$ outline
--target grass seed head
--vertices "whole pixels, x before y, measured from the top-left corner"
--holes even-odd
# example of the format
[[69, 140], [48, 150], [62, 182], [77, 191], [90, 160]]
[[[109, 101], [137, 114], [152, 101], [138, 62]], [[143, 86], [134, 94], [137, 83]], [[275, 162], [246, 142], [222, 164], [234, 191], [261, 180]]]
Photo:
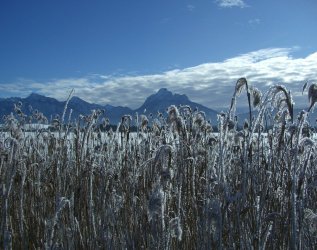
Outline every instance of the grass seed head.
[[310, 105], [309, 110], [308, 108], [308, 112], [312, 109], [317, 100], [317, 84], [311, 84], [308, 90], [308, 98]]
[[175, 105], [171, 105], [168, 109], [167, 111], [169, 120], [171, 122], [177, 121], [176, 120], [179, 116], [179, 112], [176, 106]]
[[260, 90], [256, 88], [253, 88], [252, 91], [252, 98], [253, 102], [252, 103], [254, 108], [258, 107], [261, 102], [262, 94]]
[[238, 79], [238, 80], [236, 84], [236, 89], [235, 89], [238, 96], [240, 95], [243, 89], [247, 84], [247, 82], [246, 78], [242, 78]]

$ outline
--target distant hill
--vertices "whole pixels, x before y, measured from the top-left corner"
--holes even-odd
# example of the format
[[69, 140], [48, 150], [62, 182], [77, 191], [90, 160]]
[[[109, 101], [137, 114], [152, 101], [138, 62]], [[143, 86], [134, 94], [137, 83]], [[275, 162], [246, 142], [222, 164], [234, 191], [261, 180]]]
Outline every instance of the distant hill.
[[[154, 116], [159, 112], [166, 114], [166, 109], [171, 105], [188, 105], [193, 109], [198, 108], [198, 110], [205, 111], [207, 119], [210, 119], [215, 126], [218, 112], [208, 108], [200, 104], [190, 101], [186, 95], [174, 94], [165, 88], [162, 88], [156, 93], [147, 98], [140, 108], [133, 110], [127, 107], [107, 105], [103, 106], [103, 105], [89, 103], [76, 96], [72, 97], [68, 105], [65, 120], [68, 121], [69, 110], [72, 109], [72, 120], [76, 118], [81, 114], [86, 115], [90, 114], [93, 109], [103, 109], [106, 111], [105, 116], [110, 119], [110, 123], [116, 125], [120, 120], [123, 115], [133, 115], [136, 113], [149, 115], [151, 112]], [[31, 114], [31, 110], [37, 110], [45, 115], [49, 121], [55, 117], [55, 115], [62, 115], [66, 102], [67, 101], [58, 101], [56, 99], [33, 93], [31, 95], [25, 98], [12, 97], [10, 98], [4, 98], [0, 99], [0, 120], [5, 115], [7, 115], [14, 111], [14, 105], [21, 101], [22, 105], [22, 111], [27, 115]], [[0, 121], [1, 124], [4, 121]]]

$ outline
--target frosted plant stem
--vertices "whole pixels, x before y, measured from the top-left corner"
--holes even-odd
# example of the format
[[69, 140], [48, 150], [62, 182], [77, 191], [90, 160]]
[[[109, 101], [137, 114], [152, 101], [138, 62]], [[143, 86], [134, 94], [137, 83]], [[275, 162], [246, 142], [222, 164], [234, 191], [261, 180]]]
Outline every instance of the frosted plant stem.
[[94, 211], [93, 194], [93, 166], [91, 166], [89, 181], [89, 204], [90, 214], [92, 226], [94, 238], [96, 239], [96, 233], [95, 222]]
[[72, 89], [69, 95], [65, 104], [62, 116], [61, 123], [62, 124], [63, 124], [65, 116], [67, 110], [68, 104], [71, 98], [73, 93], [74, 93], [74, 89]]
[[297, 249], [297, 221], [296, 223], [297, 216], [296, 207], [297, 209], [296, 202], [297, 204], [296, 194], [297, 174], [296, 176], [297, 165], [299, 164], [298, 155], [299, 143], [301, 138], [303, 125], [306, 119], [307, 113], [303, 114], [301, 118], [298, 126], [297, 137], [297, 141], [295, 147], [295, 156], [294, 164], [292, 170], [292, 189], [291, 193], [292, 211], [291, 222], [292, 228], [291, 245], [291, 249]]
[[20, 233], [22, 238], [22, 242], [23, 246], [25, 244], [24, 239], [24, 225], [23, 227], [24, 219], [23, 207], [24, 189], [24, 185], [26, 177], [26, 167], [24, 163], [23, 166], [22, 175], [21, 179], [20, 196], [19, 212], [20, 214]]
[[3, 216], [4, 220], [4, 232], [3, 230], [4, 235], [3, 240], [4, 238], [3, 245], [4, 249], [11, 249], [12, 247], [12, 229], [9, 224], [10, 224], [9, 209], [9, 197], [11, 192], [12, 186], [13, 181], [16, 173], [16, 169], [14, 166], [11, 170], [9, 182], [5, 187], [4, 190], [5, 194], [4, 197], [4, 212]]
[[220, 180], [222, 184], [224, 181], [224, 177], [223, 160], [223, 117], [219, 117], [220, 121], [219, 141], [219, 161], [218, 166], [220, 174]]

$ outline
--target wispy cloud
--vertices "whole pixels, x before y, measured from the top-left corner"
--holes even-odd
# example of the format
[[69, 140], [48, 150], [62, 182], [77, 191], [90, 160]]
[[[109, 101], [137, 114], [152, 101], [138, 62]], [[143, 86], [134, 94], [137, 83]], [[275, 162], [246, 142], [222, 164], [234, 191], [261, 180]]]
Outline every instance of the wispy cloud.
[[[163, 87], [165, 87], [174, 92], [188, 95], [192, 100], [212, 108], [216, 108], [220, 109], [225, 108], [230, 104], [231, 97], [233, 93], [236, 80], [241, 77], [246, 77], [251, 85], [253, 85], [264, 91], [270, 86], [274, 84], [284, 84], [292, 93], [295, 98], [296, 105], [307, 105], [307, 98], [301, 95], [302, 86], [305, 81], [317, 81], [317, 73], [316, 68], [317, 56], [317, 52], [311, 54], [303, 58], [292, 58], [292, 52], [296, 49], [292, 48], [268, 48], [244, 54], [219, 62], [206, 63], [193, 67], [181, 69], [176, 69], [152, 75], [126, 76], [91, 75], [86, 77], [80, 78], [57, 79], [46, 82], [27, 81], [22, 79], [15, 83], [0, 83], [0, 93], [5, 93], [12, 96], [25, 96], [31, 93], [32, 91], [62, 100], [66, 99], [70, 90], [74, 87], [76, 95], [90, 102], [104, 104], [108, 104], [126, 106], [133, 108], [137, 108], [142, 104], [146, 97]], [[242, 106], [245, 104], [241, 103], [238, 105]]]
[[162, 24], [166, 24], [170, 22], [171, 20], [171, 18], [167, 17], [163, 18], [160, 20], [161, 25]]
[[186, 7], [188, 11], [194, 11], [195, 10], [195, 6], [191, 4], [187, 4], [187, 6]]
[[242, 0], [216, 0], [216, 2], [220, 7], [227, 8], [238, 7], [242, 8], [247, 7], [246, 3]]
[[261, 23], [261, 20], [259, 18], [256, 18], [248, 20], [248, 24], [252, 26], [253, 26], [257, 25]]

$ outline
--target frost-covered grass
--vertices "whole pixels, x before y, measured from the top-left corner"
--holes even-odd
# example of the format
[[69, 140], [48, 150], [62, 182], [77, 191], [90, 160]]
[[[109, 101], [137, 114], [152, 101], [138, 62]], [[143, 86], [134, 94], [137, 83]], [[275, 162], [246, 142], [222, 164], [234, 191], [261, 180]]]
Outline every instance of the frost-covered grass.
[[[100, 111], [93, 111], [90, 116], [78, 117], [79, 121], [66, 131], [58, 130], [65, 116], [57, 117], [51, 123], [58, 129], [55, 133], [39, 130], [30, 134], [23, 132], [23, 115], [19, 111], [19, 103], [16, 107], [16, 116], [7, 116], [5, 121], [10, 133], [0, 133], [0, 195], [1, 217], [0, 248], [31, 249], [220, 249], [312, 249], [317, 245], [317, 163], [316, 144], [306, 120], [308, 113], [304, 112], [297, 118], [292, 114], [293, 106], [290, 94], [281, 86], [272, 87], [262, 98], [257, 90], [247, 88], [248, 96], [258, 110], [258, 116], [245, 123], [243, 129], [238, 130], [235, 121], [236, 97], [247, 82], [239, 78], [229, 111], [218, 116], [219, 133], [215, 135], [203, 112], [194, 111], [187, 107], [169, 107], [167, 119], [160, 115], [151, 119], [143, 115], [125, 116], [117, 131], [102, 132], [97, 124], [104, 114]], [[273, 107], [276, 112], [273, 128], [265, 132], [265, 125]], [[138, 126], [138, 132], [134, 134], [128, 133], [131, 125]]]

